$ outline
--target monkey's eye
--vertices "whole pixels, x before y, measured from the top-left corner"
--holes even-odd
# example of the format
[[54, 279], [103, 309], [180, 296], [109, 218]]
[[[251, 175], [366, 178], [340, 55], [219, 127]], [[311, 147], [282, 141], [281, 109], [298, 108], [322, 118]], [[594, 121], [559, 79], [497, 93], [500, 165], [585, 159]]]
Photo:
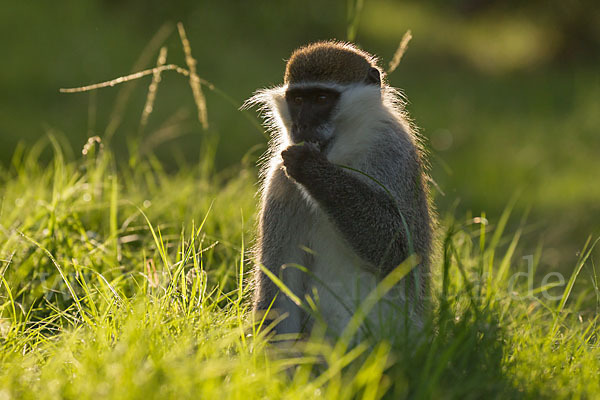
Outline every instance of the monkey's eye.
[[321, 94], [317, 96], [317, 103], [323, 103], [327, 102], [327, 101], [329, 97], [325, 94]]
[[298, 105], [302, 104], [303, 100], [303, 97], [301, 96], [295, 96], [293, 99], [294, 103]]

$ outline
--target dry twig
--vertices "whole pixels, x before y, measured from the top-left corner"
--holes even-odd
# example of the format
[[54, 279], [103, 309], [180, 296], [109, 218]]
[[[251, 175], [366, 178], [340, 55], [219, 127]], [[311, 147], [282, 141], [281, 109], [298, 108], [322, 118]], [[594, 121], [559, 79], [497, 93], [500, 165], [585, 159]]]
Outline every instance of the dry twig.
[[411, 30], [407, 30], [403, 36], [397, 49], [391, 61], [390, 61], [387, 73], [390, 74], [397, 68], [407, 48], [409, 42], [412, 38]]

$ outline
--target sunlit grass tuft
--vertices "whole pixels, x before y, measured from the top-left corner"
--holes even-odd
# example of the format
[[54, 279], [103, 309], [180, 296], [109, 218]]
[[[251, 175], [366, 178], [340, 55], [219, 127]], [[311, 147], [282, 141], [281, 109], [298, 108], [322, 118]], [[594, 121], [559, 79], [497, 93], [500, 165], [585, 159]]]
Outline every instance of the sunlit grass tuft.
[[[593, 261], [589, 257], [593, 242], [587, 243], [570, 281], [559, 289], [537, 286], [529, 294], [526, 280], [509, 283], [519, 264], [511, 258], [520, 236], [503, 232], [511, 209], [495, 225], [483, 216], [462, 221], [449, 217], [444, 221], [445, 239], [434, 282], [435, 307], [420, 334], [352, 344], [344, 335], [340, 341], [318, 334], [292, 348], [268, 343], [268, 336], [253, 329], [249, 303], [247, 244], [252, 243], [255, 179], [254, 170], [240, 165], [239, 176], [215, 173], [208, 165], [191, 167], [167, 175], [152, 156], [132, 168], [116, 163], [109, 150], [92, 144], [80, 159], [66, 159], [60, 146], [53, 141], [54, 163], [46, 169], [36, 159], [38, 151], [22, 152], [2, 177], [0, 235], [0, 343], [0, 391], [8, 398], [241, 398], [380, 398], [549, 397], [594, 396], [600, 393], [596, 319], [593, 312], [598, 292], [592, 285], [573, 291], [575, 280], [582, 271], [592, 271]], [[558, 289], [564, 293], [548, 301], [541, 292]]]

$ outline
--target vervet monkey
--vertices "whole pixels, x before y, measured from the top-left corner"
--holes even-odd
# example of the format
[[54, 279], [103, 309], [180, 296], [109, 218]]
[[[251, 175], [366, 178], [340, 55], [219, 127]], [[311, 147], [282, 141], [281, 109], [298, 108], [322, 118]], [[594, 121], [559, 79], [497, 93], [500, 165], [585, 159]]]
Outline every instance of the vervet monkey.
[[[424, 156], [420, 141], [407, 120], [400, 93], [388, 85], [375, 57], [349, 43], [328, 41], [311, 44], [294, 51], [286, 65], [283, 85], [258, 91], [243, 106], [259, 105], [272, 137], [262, 170], [261, 200], [255, 260], [277, 276], [301, 300], [311, 295], [331, 333], [340, 334], [361, 302], [382, 278], [413, 253], [417, 254], [418, 266], [371, 311], [366, 321], [376, 327], [386, 326], [391, 334], [403, 327], [407, 311], [410, 324], [420, 325], [428, 287], [432, 247], [433, 212], [430, 205]], [[271, 307], [274, 315], [288, 315], [275, 328], [278, 333], [298, 333], [307, 331], [315, 321], [288, 298], [257, 266], [255, 270], [254, 311], [259, 314]], [[310, 273], [302, 272], [296, 265], [304, 266]]]

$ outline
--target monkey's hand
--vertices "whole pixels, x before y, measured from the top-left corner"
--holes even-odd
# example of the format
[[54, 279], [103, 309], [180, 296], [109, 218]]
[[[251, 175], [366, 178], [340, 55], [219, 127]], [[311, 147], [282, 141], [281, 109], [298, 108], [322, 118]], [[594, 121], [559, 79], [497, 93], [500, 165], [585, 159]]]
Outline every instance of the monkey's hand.
[[281, 155], [285, 169], [286, 175], [291, 178], [302, 184], [304, 184], [311, 173], [314, 170], [325, 164], [329, 163], [324, 154], [320, 152], [317, 146], [311, 143], [303, 143], [305, 144], [293, 145], [282, 151]]

